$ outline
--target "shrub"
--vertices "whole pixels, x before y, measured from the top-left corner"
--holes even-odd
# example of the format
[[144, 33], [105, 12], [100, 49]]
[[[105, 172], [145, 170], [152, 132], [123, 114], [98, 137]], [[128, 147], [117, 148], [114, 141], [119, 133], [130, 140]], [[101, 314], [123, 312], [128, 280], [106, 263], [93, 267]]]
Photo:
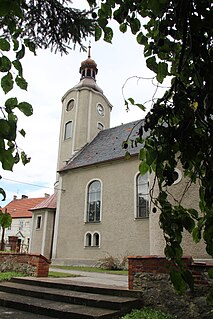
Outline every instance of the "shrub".
[[161, 311], [147, 308], [143, 308], [145, 309], [138, 310], [134, 310], [129, 314], [126, 315], [119, 319], [173, 319], [175, 318], [162, 312]]
[[110, 255], [107, 256], [99, 260], [96, 266], [99, 268], [103, 269], [114, 270], [122, 270], [127, 269], [127, 263], [128, 259], [127, 256], [121, 257], [123, 258], [115, 257], [114, 257]]

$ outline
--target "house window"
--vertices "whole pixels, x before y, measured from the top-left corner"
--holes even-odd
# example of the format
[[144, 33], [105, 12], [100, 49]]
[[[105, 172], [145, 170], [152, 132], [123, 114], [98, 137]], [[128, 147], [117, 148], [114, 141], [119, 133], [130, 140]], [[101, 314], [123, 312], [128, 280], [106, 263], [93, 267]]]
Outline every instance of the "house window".
[[87, 222], [99, 222], [100, 220], [100, 215], [101, 197], [101, 185], [100, 181], [96, 181], [98, 180], [91, 182], [88, 187], [87, 200]]
[[66, 109], [66, 111], [71, 111], [73, 109], [75, 101], [73, 100], [75, 99], [71, 99], [67, 104]]
[[36, 223], [36, 229], [41, 229], [42, 216], [41, 218], [41, 216], [37, 216]]
[[25, 222], [20, 220], [19, 223], [19, 230], [23, 230], [24, 223]]
[[72, 121], [70, 121], [65, 124], [64, 138], [65, 140], [69, 138], [71, 138], [72, 130]]
[[148, 194], [149, 196], [148, 172], [146, 174], [142, 176], [143, 175], [138, 174], [136, 180], [136, 218], [147, 218], [149, 213], [148, 211], [149, 205]]

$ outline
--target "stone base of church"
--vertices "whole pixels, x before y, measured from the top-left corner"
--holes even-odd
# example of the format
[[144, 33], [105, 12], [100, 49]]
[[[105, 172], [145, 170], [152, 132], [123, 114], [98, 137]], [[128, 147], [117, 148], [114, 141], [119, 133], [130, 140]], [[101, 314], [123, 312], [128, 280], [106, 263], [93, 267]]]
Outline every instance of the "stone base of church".
[[54, 267], [54, 265], [67, 266], [78, 266], [91, 267], [95, 267], [97, 264], [97, 260], [76, 260], [70, 259], [56, 258], [51, 260], [51, 263]]

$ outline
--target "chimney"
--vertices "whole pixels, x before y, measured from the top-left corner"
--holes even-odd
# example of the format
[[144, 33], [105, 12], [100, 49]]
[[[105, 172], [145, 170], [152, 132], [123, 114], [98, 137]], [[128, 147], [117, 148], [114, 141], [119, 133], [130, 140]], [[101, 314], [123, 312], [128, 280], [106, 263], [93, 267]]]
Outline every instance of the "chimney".
[[27, 199], [29, 197], [26, 195], [22, 195], [21, 199]]
[[16, 200], [17, 198], [17, 196], [15, 194], [13, 197], [13, 200]]

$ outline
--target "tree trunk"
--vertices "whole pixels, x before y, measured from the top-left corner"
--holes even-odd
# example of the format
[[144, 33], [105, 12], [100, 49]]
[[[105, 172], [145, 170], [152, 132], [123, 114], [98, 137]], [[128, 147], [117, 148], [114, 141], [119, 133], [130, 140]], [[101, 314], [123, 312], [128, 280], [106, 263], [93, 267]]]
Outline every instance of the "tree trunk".
[[2, 227], [2, 235], [0, 249], [2, 251], [4, 251], [4, 240], [5, 228]]

